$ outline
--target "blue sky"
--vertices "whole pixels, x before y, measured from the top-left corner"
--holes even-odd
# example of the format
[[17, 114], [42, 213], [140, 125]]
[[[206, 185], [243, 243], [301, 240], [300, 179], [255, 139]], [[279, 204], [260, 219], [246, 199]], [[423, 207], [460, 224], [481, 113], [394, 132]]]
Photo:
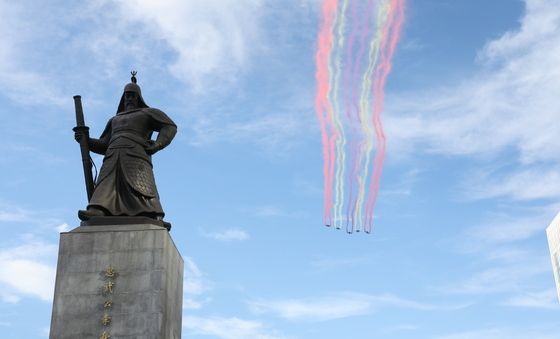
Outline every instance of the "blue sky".
[[154, 158], [156, 179], [173, 238], [185, 260], [183, 336], [190, 338], [559, 338], [559, 310], [544, 229], [560, 209], [560, 135], [558, 95], [560, 91], [560, 7], [557, 0], [408, 0], [404, 29], [387, 85], [384, 119], [388, 146], [373, 234], [349, 234], [322, 226], [322, 166], [320, 133], [314, 110], [314, 55], [320, 0], [286, 0], [128, 1], [95, 0], [82, 2], [22, 0], [18, 2], [0, 1], [0, 105], [2, 142], [0, 146], [0, 222], [4, 235], [0, 241], [0, 327], [3, 338], [44, 338], [48, 335], [59, 232], [78, 226], [77, 211], [86, 205], [78, 145], [73, 141], [74, 112], [72, 95], [82, 94], [86, 121], [97, 136], [115, 111], [131, 69], [136, 69], [146, 104], [166, 111], [180, 127], [174, 143]]

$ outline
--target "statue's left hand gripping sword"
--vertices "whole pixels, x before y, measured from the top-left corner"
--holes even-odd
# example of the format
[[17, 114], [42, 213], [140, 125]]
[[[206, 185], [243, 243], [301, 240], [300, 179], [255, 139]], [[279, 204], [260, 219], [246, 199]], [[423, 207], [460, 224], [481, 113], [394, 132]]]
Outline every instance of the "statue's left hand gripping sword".
[[85, 126], [85, 122], [84, 117], [82, 106], [81, 98], [80, 94], [73, 97], [74, 99], [76, 115], [76, 122], [77, 126], [73, 128], [73, 131], [82, 135], [79, 141], [80, 145], [81, 155], [85, 180], [86, 189], [88, 201], [89, 202], [92, 196], [94, 188], [94, 182], [92, 172], [92, 160], [90, 156], [89, 149], [89, 127]]

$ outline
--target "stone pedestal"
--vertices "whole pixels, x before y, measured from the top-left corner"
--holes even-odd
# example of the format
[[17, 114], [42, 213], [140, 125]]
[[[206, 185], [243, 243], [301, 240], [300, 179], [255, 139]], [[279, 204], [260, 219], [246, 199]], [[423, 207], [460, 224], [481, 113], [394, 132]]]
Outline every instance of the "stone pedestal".
[[98, 339], [177, 339], [181, 338], [183, 270], [183, 261], [166, 229], [158, 226], [150, 225], [116, 225], [114, 226], [81, 226], [69, 232], [61, 233], [53, 309], [50, 332], [50, 339]]

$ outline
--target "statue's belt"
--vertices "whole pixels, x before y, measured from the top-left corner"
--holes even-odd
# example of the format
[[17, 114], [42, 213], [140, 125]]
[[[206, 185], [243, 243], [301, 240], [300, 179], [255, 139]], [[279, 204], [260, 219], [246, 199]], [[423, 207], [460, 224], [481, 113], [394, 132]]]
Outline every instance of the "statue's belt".
[[145, 137], [139, 135], [129, 131], [123, 131], [121, 132], [113, 133], [109, 142], [109, 148], [111, 148], [111, 144], [116, 140], [120, 138], [125, 138], [135, 142], [145, 147], [149, 146], [148, 145], [148, 142]]

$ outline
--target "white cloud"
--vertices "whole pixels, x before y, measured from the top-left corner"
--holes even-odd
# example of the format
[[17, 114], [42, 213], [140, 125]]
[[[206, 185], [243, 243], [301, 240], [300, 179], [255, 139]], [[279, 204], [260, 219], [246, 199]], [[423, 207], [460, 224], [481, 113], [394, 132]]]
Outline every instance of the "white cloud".
[[513, 262], [522, 260], [526, 258], [532, 254], [530, 250], [526, 249], [519, 248], [513, 247], [498, 247], [494, 249], [487, 249], [486, 256], [488, 260], [506, 262]]
[[513, 173], [504, 174], [501, 178], [490, 177], [486, 174], [467, 181], [465, 190], [472, 199], [481, 199], [499, 197], [507, 197], [516, 200], [529, 200], [560, 197], [560, 171], [542, 165], [518, 170]]
[[553, 339], [558, 337], [557, 333], [558, 329], [556, 328], [544, 329], [530, 329], [524, 330], [500, 328], [492, 328], [473, 330], [469, 330], [436, 337], [436, 339], [474, 339], [472, 338], [481, 339], [525, 339], [529, 338], [542, 339]]
[[204, 304], [208, 303], [213, 299], [209, 298], [206, 298], [202, 300], [197, 299], [193, 298], [184, 298], [183, 303], [183, 309], [188, 310], [195, 310], [200, 309], [202, 308]]
[[203, 307], [203, 305], [210, 302], [212, 298], [208, 297], [202, 298], [202, 295], [213, 288], [213, 283], [207, 280], [204, 275], [191, 257], [185, 257], [184, 260], [183, 302], [183, 309], [199, 309]]
[[257, 216], [264, 217], [273, 217], [282, 216], [286, 214], [283, 210], [276, 206], [268, 205], [270, 206], [264, 206], [257, 208], [255, 215]]
[[33, 30], [27, 21], [31, 21], [32, 17], [24, 4], [17, 2], [12, 2], [4, 1], [0, 3], [0, 11], [3, 15], [3, 19], [0, 22], [0, 33], [2, 37], [0, 40], [0, 92], [14, 100], [26, 104], [46, 103], [62, 105], [63, 99], [61, 95], [52, 84], [47, 77], [40, 73], [38, 67], [32, 63], [27, 47], [31, 44], [33, 34]]
[[510, 294], [534, 288], [535, 277], [542, 274], [549, 273], [551, 269], [549, 259], [544, 257], [542, 258], [533, 258], [522, 260], [506, 265], [496, 265], [471, 274], [471, 275], [462, 281], [456, 281], [441, 289], [446, 293], [476, 295], [493, 294]]
[[529, 238], [538, 234], [544, 234], [545, 229], [548, 225], [546, 217], [540, 216], [526, 217], [505, 217], [488, 222], [482, 225], [471, 228], [467, 231], [468, 236], [472, 237], [477, 246], [481, 246], [481, 242], [485, 244], [494, 244], [510, 242], [528, 239]]
[[63, 223], [58, 225], [54, 228], [58, 231], [56, 232], [67, 232], [71, 230], [71, 226], [66, 223]]
[[0, 222], [22, 222], [29, 219], [30, 215], [30, 214], [23, 210], [12, 211], [0, 210]]
[[179, 80], [192, 86], [195, 91], [209, 91], [232, 83], [247, 69], [254, 54], [266, 45], [266, 40], [261, 35], [262, 0], [228, 0], [188, 1], [174, 0], [167, 1], [135, 0], [127, 2], [108, 0], [94, 0], [78, 5], [67, 3], [62, 6], [51, 6], [48, 11], [28, 0], [17, 2], [1, 2], [0, 7], [3, 19], [0, 23], [0, 93], [20, 103], [69, 105], [67, 90], [71, 86], [73, 90], [89, 90], [93, 97], [90, 102], [94, 102], [99, 94], [98, 80], [112, 78], [125, 67], [137, 67], [144, 74], [167, 72]]
[[30, 235], [30, 238], [25, 239], [27, 242], [36, 240], [34, 236], [38, 234], [51, 234], [54, 229], [60, 232], [71, 229], [69, 225], [61, 222], [61, 220], [54, 214], [58, 214], [51, 209], [38, 209], [32, 210], [9, 203], [0, 198], [0, 224], [12, 225], [16, 223], [28, 225], [32, 225], [34, 230]]
[[545, 235], [545, 229], [558, 209], [557, 204], [535, 208], [512, 209], [515, 214], [505, 214], [492, 217], [492, 220], [468, 229], [462, 233], [457, 241], [457, 248], [459, 252], [475, 256], [464, 270], [464, 277], [448, 283], [440, 289], [445, 293], [459, 294], [473, 296], [486, 296], [493, 295], [502, 300], [497, 302], [510, 306], [523, 303], [522, 296], [527, 304], [530, 297], [537, 298], [534, 291], [543, 288], [540, 284], [541, 278], [551, 274], [551, 266], [546, 247], [535, 248], [527, 244], [527, 240], [539, 236], [542, 240]]
[[183, 327], [189, 330], [191, 333], [212, 336], [219, 338], [230, 339], [246, 338], [265, 339], [274, 339], [287, 338], [276, 333], [261, 322], [241, 319], [234, 317], [229, 318], [219, 317], [201, 317], [187, 316], [183, 318]]
[[215, 240], [222, 241], [243, 241], [249, 239], [249, 236], [247, 232], [243, 230], [239, 229], [228, 229], [223, 231], [217, 232], [203, 233], [204, 236]]
[[0, 300], [6, 303], [13, 304], [19, 303], [19, 302], [21, 299], [18, 295], [3, 291], [1, 292], [0, 293]]
[[326, 257], [314, 258], [311, 262], [311, 266], [315, 269], [321, 271], [325, 271], [336, 270], [345, 267], [345, 268], [350, 267], [361, 265], [368, 261], [367, 256], [357, 256], [359, 257], [343, 258], [324, 258]]
[[299, 211], [288, 211], [279, 206], [271, 205], [262, 205], [264, 206], [257, 207], [254, 213], [255, 216], [260, 217], [301, 217], [303, 212]]
[[280, 317], [291, 320], [316, 321], [323, 321], [362, 315], [370, 313], [380, 308], [392, 307], [397, 308], [424, 310], [433, 310], [441, 308], [452, 309], [463, 306], [450, 306], [452, 307], [430, 305], [400, 298], [391, 294], [377, 295], [347, 293], [334, 296], [330, 296], [317, 298], [293, 299], [263, 300], [248, 302], [250, 309], [256, 313], [273, 313]]
[[485, 64], [476, 74], [457, 85], [430, 89], [422, 93], [415, 93], [389, 98], [388, 109], [393, 110], [386, 115], [387, 134], [392, 154], [397, 154], [417, 148], [422, 148], [430, 152], [448, 155], [466, 155], [489, 159], [506, 152], [515, 152], [518, 165], [503, 176], [494, 176], [476, 185], [477, 197], [493, 197], [504, 196], [516, 199], [556, 198], [560, 196], [559, 184], [560, 146], [560, 125], [558, 121], [560, 110], [557, 98], [560, 91], [560, 64], [557, 59], [560, 54], [560, 8], [556, 0], [526, 0], [526, 10], [519, 29], [508, 32], [498, 39], [490, 42], [480, 53], [479, 60]]
[[199, 91], [210, 80], [220, 79], [228, 81], [234, 79], [239, 71], [244, 69], [253, 49], [259, 45], [258, 37], [261, 0], [218, 0], [198, 1], [194, 0], [186, 1], [176, 0], [166, 1], [134, 0], [125, 3], [121, 2], [114, 2], [119, 11], [119, 16], [129, 21], [129, 25], [126, 29], [140, 29], [157, 40], [165, 40], [176, 53], [176, 61], [170, 66], [170, 70], [174, 75], [191, 83]]
[[[267, 113], [263, 114], [262, 111], [259, 115], [253, 116], [235, 117], [235, 121], [227, 114], [213, 113], [212, 116], [197, 116], [192, 125], [193, 134], [191, 144], [195, 146], [205, 145], [217, 142], [224, 142], [251, 143], [257, 145], [257, 147], [276, 156], [280, 155], [292, 149], [301, 137], [304, 130], [309, 127], [309, 122], [305, 119], [297, 116], [293, 112]], [[290, 110], [295, 109], [291, 106]]]
[[[0, 222], [13, 223], [15, 222], [20, 223], [26, 222], [25, 223], [35, 222], [36, 218], [36, 212], [30, 210], [26, 208], [14, 205], [15, 204], [5, 202], [3, 199], [0, 199]], [[52, 219], [50, 216], [48, 219]]]
[[192, 295], [199, 295], [211, 289], [212, 285], [210, 282], [206, 281], [203, 274], [196, 264], [191, 258], [187, 257], [184, 260], [184, 293]]
[[531, 292], [519, 295], [514, 296], [509, 299], [504, 303], [507, 305], [521, 307], [542, 308], [549, 309], [553, 309], [560, 310], [560, 306], [558, 303], [558, 299], [556, 290], [554, 288], [536, 292]]
[[45, 301], [51, 301], [54, 294], [55, 268], [48, 261], [56, 258], [57, 249], [57, 245], [34, 241], [29, 242], [15, 247], [0, 250], [0, 283], [3, 287], [3, 293], [0, 297], [6, 302], [13, 303], [19, 301], [20, 297], [27, 296], [36, 297]]
[[251, 309], [257, 313], [272, 312], [283, 318], [294, 320], [301, 320], [322, 321], [349, 317], [366, 314], [371, 311], [371, 302], [366, 298], [339, 298], [334, 297], [330, 298], [324, 298], [316, 300], [295, 300], [297, 299], [251, 302], [250, 305]]

